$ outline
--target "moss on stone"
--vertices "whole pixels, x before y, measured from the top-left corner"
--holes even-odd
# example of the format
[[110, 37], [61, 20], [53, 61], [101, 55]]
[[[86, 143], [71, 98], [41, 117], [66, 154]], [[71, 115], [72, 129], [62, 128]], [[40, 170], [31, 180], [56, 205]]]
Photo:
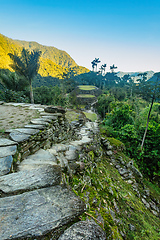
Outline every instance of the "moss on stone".
[[[87, 151], [94, 146], [91, 144], [81, 151], [85, 154], [85, 161], [86, 167], [83, 174], [78, 173], [77, 175], [73, 175], [72, 178], [68, 179], [68, 182], [74, 191], [86, 204], [86, 212], [81, 215], [79, 219], [84, 220], [87, 218], [91, 218], [97, 222], [105, 231], [108, 239], [123, 239], [122, 234], [128, 240], [142, 239], [147, 240], [153, 239], [154, 240], [159, 239], [160, 234], [159, 229], [160, 221], [150, 210], [146, 208], [134, 189], [133, 189], [132, 185], [123, 180], [117, 169], [112, 165], [110, 163], [110, 159], [106, 157], [99, 158], [95, 155], [93, 150]], [[126, 163], [131, 160], [122, 152], [120, 151], [114, 155], [116, 159], [121, 156]], [[108, 138], [109, 141], [114, 145], [119, 147], [122, 143], [116, 139]], [[138, 183], [138, 190], [143, 197], [143, 186]], [[130, 229], [130, 224], [136, 227], [134, 231]], [[97, 151], [101, 151], [100, 146], [99, 149], [97, 143]], [[158, 192], [155, 191], [155, 197], [157, 198]]]

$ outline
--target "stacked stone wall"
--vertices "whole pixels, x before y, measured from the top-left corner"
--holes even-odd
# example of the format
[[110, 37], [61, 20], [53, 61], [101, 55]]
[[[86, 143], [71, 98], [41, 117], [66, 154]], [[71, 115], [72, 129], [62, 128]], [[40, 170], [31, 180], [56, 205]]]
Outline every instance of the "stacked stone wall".
[[[74, 123], [73, 125], [69, 123], [65, 116], [65, 110], [59, 107], [46, 107], [44, 111], [40, 113], [40, 118], [32, 120], [30, 124], [23, 127], [25, 128], [10, 129], [6, 131], [9, 139], [7, 143], [5, 139], [1, 139], [2, 144], [1, 148], [5, 147], [7, 153], [9, 154], [4, 154], [2, 161], [3, 161], [6, 170], [3, 169], [0, 175], [3, 175], [16, 170], [21, 161], [30, 155], [36, 153], [40, 148], [45, 150], [50, 148], [53, 144], [66, 142], [70, 140], [74, 140], [76, 137], [76, 133], [77, 125], [75, 129]], [[14, 145], [14, 151], [9, 151], [8, 148], [13, 148]], [[80, 121], [81, 125], [83, 124], [83, 121]], [[5, 146], [3, 145], [5, 141]], [[9, 161], [9, 166], [8, 164]]]

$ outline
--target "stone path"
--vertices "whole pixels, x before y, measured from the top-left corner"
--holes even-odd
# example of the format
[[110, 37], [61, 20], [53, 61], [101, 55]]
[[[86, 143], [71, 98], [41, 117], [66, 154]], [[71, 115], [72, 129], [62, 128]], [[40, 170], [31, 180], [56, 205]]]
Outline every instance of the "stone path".
[[90, 144], [88, 143], [92, 142], [92, 137], [90, 137], [93, 131], [95, 132], [98, 131], [98, 123], [96, 122], [92, 123], [88, 122], [79, 130], [79, 136], [80, 140], [72, 141], [70, 143], [64, 144], [56, 144], [52, 146], [53, 147], [46, 151], [50, 152], [55, 158], [56, 158], [58, 163], [61, 167], [63, 169], [67, 169], [69, 174], [71, 174], [75, 172], [77, 168], [79, 168], [81, 164], [81, 162], [79, 162], [79, 158], [78, 151], [79, 153], [83, 145]]
[[[69, 188], [69, 187], [61, 183], [62, 177], [62, 171], [65, 167], [69, 174], [73, 173], [76, 167], [80, 165], [78, 155], [83, 145], [92, 142], [92, 133], [98, 131], [98, 124], [88, 122], [78, 130], [77, 135], [77, 140], [64, 143], [55, 144], [48, 150], [41, 149], [25, 158], [18, 166], [17, 172], [8, 174], [10, 171], [12, 165], [13, 157], [17, 149], [17, 144], [36, 133], [45, 125], [52, 120], [56, 120], [59, 114], [52, 115], [45, 113], [42, 118], [33, 121], [24, 128], [9, 131], [10, 133], [10, 137], [13, 141], [6, 139], [0, 139], [0, 197], [0, 239], [23, 239], [41, 237], [41, 239], [49, 233], [56, 231], [59, 228], [66, 225], [71, 222], [85, 210], [85, 205], [80, 198], [75, 195]], [[90, 224], [88, 223], [88, 234], [86, 230], [86, 236], [97, 236], [101, 231], [95, 223]], [[105, 239], [104, 234], [102, 232], [102, 238], [85, 238], [88, 239]], [[65, 239], [65, 235], [59, 238], [61, 239]], [[39, 110], [43, 112], [41, 108]]]

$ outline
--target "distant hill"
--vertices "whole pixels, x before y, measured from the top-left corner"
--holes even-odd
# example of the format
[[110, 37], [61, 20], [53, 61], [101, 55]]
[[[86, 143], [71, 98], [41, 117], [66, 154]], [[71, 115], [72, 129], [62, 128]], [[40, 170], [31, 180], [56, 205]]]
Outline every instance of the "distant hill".
[[[45, 83], [46, 81], [46, 76], [48, 81], [49, 80], [49, 76], [53, 81], [53, 78], [60, 79], [62, 79], [63, 74], [71, 71], [75, 74], [73, 75], [75, 76], [80, 74], [89, 72], [90, 71], [86, 68], [81, 66], [78, 66], [75, 62], [70, 56], [69, 54], [64, 51], [58, 49], [54, 47], [52, 47], [44, 46], [36, 42], [31, 42], [16, 40], [14, 40], [5, 36], [1, 34], [0, 35], [0, 69], [10, 69], [8, 70], [13, 71], [10, 66], [11, 60], [9, 56], [8, 57], [8, 53], [15, 53], [20, 54], [23, 47], [24, 47], [30, 50], [36, 49], [42, 51], [42, 56], [40, 59], [40, 66], [39, 71], [39, 73], [41, 81], [44, 76], [45, 78]], [[43, 85], [43, 80], [41, 84]]]
[[[144, 72], [117, 72], [117, 76], [121, 78], [125, 75], [129, 75], [128, 74], [132, 77], [133, 77], [135, 81], [139, 78], [141, 77], [137, 75]], [[147, 74], [147, 80], [151, 78], [154, 74], [154, 72], [152, 71], [145, 71]]]

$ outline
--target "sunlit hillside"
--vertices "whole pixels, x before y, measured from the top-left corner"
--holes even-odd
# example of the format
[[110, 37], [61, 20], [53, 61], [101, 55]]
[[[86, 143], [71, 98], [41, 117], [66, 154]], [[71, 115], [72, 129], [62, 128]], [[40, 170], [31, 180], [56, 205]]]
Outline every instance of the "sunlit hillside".
[[42, 54], [42, 57], [45, 59], [49, 59], [55, 63], [63, 67], [68, 67], [66, 68], [77, 66], [76, 62], [71, 58], [69, 54], [64, 51], [58, 49], [54, 47], [45, 46], [40, 44], [36, 42], [31, 42], [16, 40], [13, 41], [18, 44], [18, 45], [30, 50], [32, 50], [36, 49], [41, 50]]
[[20, 53], [22, 48], [17, 44], [13, 42], [12, 41], [12, 40], [6, 37], [1, 34], [0, 35], [0, 68], [3, 69], [7, 69], [11, 70], [11, 68], [9, 66], [11, 62], [10, 57], [9, 58], [8, 53], [12, 53], [17, 52], [15, 53]]
[[39, 76], [40, 74], [42, 78], [43, 77], [49, 77], [62, 79], [62, 76], [71, 70], [73, 75], [78, 75], [80, 74], [89, 72], [88, 68], [82, 67], [77, 65], [73, 59], [71, 58], [69, 54], [64, 51], [58, 49], [54, 47], [50, 47], [41, 45], [35, 42], [30, 42], [15, 40], [13, 40], [1, 34], [0, 35], [0, 69], [10, 69], [8, 70], [13, 71], [10, 66], [11, 60], [9, 56], [8, 57], [8, 53], [15, 53], [20, 55], [22, 48], [24, 47], [30, 50], [36, 49], [41, 51], [42, 52], [42, 56], [40, 60]]

